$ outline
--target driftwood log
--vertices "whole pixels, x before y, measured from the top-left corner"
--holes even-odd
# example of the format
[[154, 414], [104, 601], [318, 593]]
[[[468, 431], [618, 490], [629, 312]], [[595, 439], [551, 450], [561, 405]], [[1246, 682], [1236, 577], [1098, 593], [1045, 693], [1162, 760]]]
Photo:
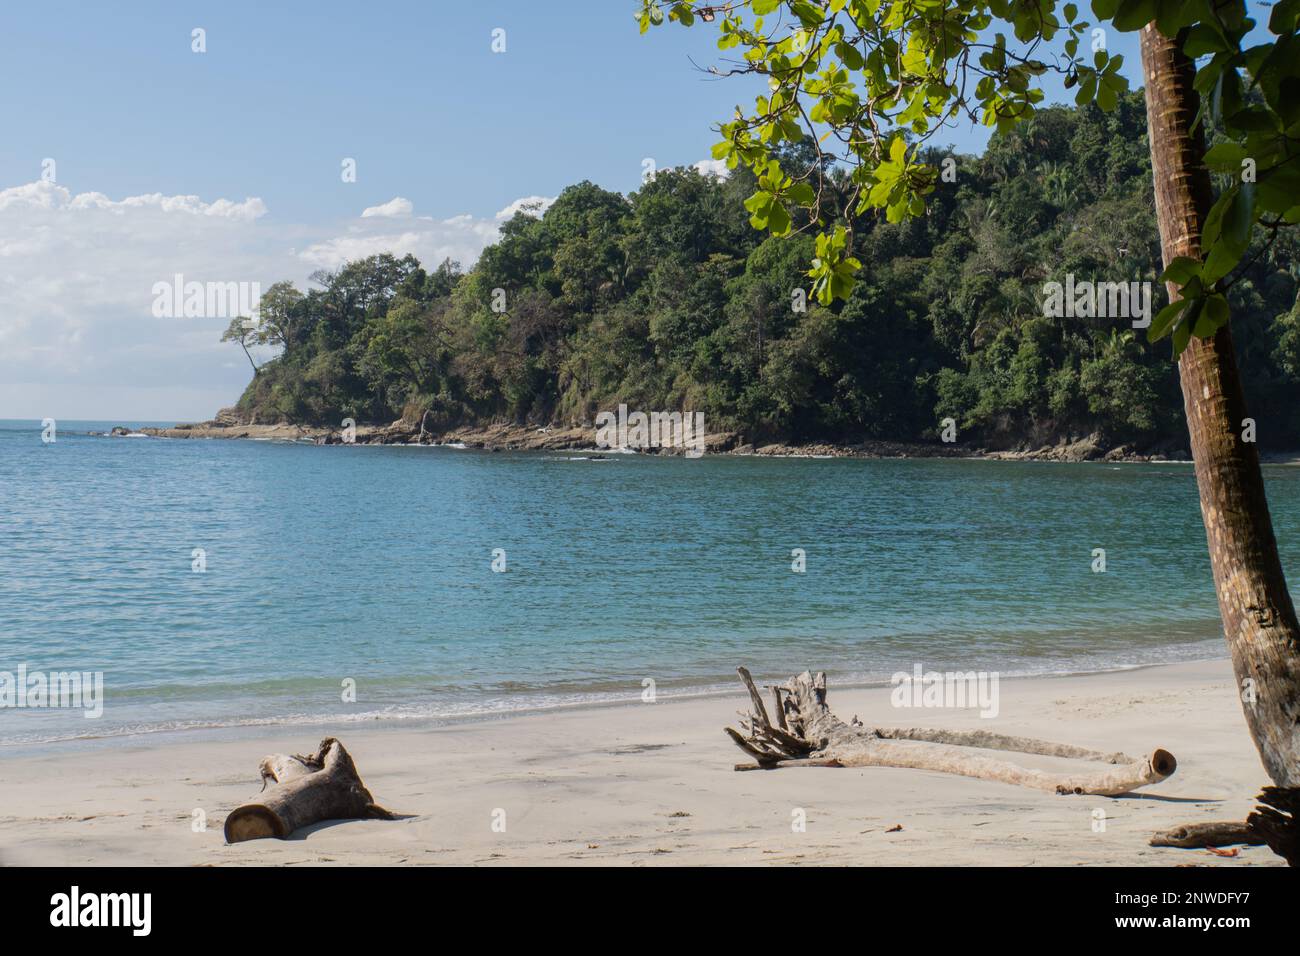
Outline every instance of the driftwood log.
[[1151, 846], [1194, 849], [1223, 847], [1237, 844], [1252, 845], [1266, 845], [1293, 866], [1300, 865], [1300, 788], [1265, 787], [1257, 799], [1260, 803], [1244, 822], [1226, 821], [1182, 825], [1153, 835], [1149, 842]]
[[[1117, 753], [1108, 754], [1066, 744], [978, 731], [963, 732], [917, 728], [867, 728], [856, 722], [847, 725], [828, 709], [825, 674], [805, 672], [772, 689], [776, 721], [772, 720], [746, 667], [737, 670], [751, 697], [752, 713], [740, 716], [743, 733], [728, 726], [726, 733], [756, 763], [737, 765], [736, 770], [774, 769], [780, 767], [891, 767], [937, 771], [1003, 782], [1066, 794], [1120, 795], [1163, 780], [1175, 772], [1177, 763], [1172, 754], [1157, 748], [1148, 758], [1136, 759]], [[1095, 761], [1110, 765], [1109, 769], [1086, 773], [1049, 773], [972, 752], [972, 748], [1034, 754]]]
[[1148, 844], [1155, 847], [1169, 847], [1189, 849], [1198, 849], [1236, 845], [1263, 845], [1265, 840], [1253, 832], [1243, 821], [1220, 821], [1180, 825], [1153, 835]]
[[333, 738], [325, 738], [314, 755], [271, 755], [263, 758], [259, 767], [264, 793], [230, 813], [225, 820], [224, 832], [227, 843], [272, 837], [284, 839], [299, 828], [327, 819], [393, 819], [392, 814], [376, 804], [361, 780], [351, 757], [341, 743]]

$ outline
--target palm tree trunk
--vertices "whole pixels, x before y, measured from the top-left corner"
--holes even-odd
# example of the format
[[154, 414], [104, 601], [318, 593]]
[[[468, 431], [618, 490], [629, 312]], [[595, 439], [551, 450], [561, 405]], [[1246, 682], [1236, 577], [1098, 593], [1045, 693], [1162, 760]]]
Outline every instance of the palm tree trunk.
[[[1249, 728], [1268, 774], [1278, 786], [1300, 787], [1300, 626], [1286, 584], [1272, 527], [1256, 445], [1241, 440], [1245, 403], [1230, 330], [1226, 324], [1210, 339], [1192, 338], [1178, 362], [1202, 511], [1222, 621]], [[1157, 218], [1165, 265], [1177, 256], [1201, 257], [1201, 230], [1213, 199], [1201, 133], [1191, 129], [1200, 100], [1193, 88], [1195, 69], [1178, 44], [1148, 24], [1140, 34]]]

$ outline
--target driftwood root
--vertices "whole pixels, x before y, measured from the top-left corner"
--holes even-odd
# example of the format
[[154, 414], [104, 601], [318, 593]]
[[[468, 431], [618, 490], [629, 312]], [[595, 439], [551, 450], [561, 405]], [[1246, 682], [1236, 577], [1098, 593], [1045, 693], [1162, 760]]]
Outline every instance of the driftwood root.
[[[1066, 744], [981, 731], [953, 731], [924, 728], [867, 728], [856, 720], [847, 725], [828, 709], [825, 673], [804, 672], [781, 687], [772, 687], [778, 720], [774, 725], [747, 668], [737, 670], [750, 696], [752, 713], [741, 715], [740, 730], [724, 728], [731, 740], [755, 761], [755, 765], [737, 765], [737, 770], [800, 766], [841, 767], [890, 767], [937, 771], [1009, 783], [1065, 794], [1119, 795], [1162, 781], [1175, 772], [1178, 763], [1170, 752], [1158, 749], [1138, 760], [1120, 753], [1106, 753]], [[1111, 765], [1107, 770], [1081, 773], [1049, 773], [971, 752], [975, 750], [1006, 751], [1093, 761]]]

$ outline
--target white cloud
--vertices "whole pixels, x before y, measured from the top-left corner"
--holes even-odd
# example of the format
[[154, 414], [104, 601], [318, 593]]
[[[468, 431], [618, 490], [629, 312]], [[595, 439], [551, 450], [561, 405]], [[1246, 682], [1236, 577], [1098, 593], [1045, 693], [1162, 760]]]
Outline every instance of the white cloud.
[[499, 222], [508, 220], [521, 211], [526, 211], [531, 215], [539, 217], [555, 202], [555, 197], [530, 196], [516, 200], [498, 212], [495, 217]]
[[370, 236], [343, 236], [315, 243], [297, 254], [300, 259], [318, 267], [334, 268], [349, 260], [361, 258], [385, 252], [400, 256], [412, 252], [420, 237], [418, 233], [408, 232], [399, 234], [381, 234]]
[[715, 159], [706, 159], [694, 163], [693, 167], [703, 175], [719, 178], [726, 178], [730, 171], [727, 166], [725, 160]]
[[336, 268], [347, 261], [385, 252], [400, 256], [410, 253], [431, 269], [448, 257], [466, 267], [476, 260], [484, 247], [497, 239], [499, 225], [497, 221], [478, 219], [467, 214], [442, 220], [421, 217], [405, 221], [406, 228], [399, 232], [391, 231], [392, 223], [374, 219], [349, 224], [344, 234], [317, 241], [297, 253], [298, 259], [317, 268]]
[[256, 220], [268, 211], [260, 198], [248, 198], [238, 203], [223, 199], [207, 204], [194, 195], [167, 196], [157, 193], [131, 197], [116, 202], [101, 193], [92, 192], [73, 195], [68, 189], [47, 181], [40, 181], [0, 191], [0, 211], [23, 209], [62, 210], [78, 211], [87, 210], [124, 211], [139, 209], [155, 209], [165, 213], [183, 213], [235, 220]]
[[413, 213], [413, 204], [407, 199], [400, 197], [396, 197], [388, 202], [380, 205], [366, 208], [361, 214], [362, 218], [380, 217], [387, 218], [409, 218]]
[[220, 407], [235, 402], [251, 373], [239, 349], [218, 340], [229, 318], [160, 319], [152, 316], [153, 286], [183, 274], [185, 281], [258, 283], [262, 290], [285, 278], [303, 287], [314, 269], [381, 252], [412, 253], [430, 268], [449, 257], [469, 267], [493, 240], [508, 213], [539, 197], [518, 200], [490, 219], [464, 215], [441, 220], [410, 215], [410, 203], [400, 197], [375, 209], [388, 209], [322, 228], [274, 222], [261, 198], [232, 200], [153, 194], [114, 199], [97, 192], [75, 194], [55, 183], [37, 182], [0, 190], [0, 418], [83, 417], [195, 420], [209, 417]]

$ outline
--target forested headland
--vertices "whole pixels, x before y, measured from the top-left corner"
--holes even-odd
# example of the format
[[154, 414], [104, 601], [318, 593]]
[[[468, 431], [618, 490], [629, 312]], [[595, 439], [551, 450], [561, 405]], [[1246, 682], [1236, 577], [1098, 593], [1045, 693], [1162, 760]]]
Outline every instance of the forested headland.
[[[360, 423], [423, 422], [432, 433], [488, 422], [581, 425], [623, 402], [631, 408], [703, 411], [711, 431], [732, 430], [745, 442], [937, 441], [943, 418], [954, 419], [960, 441], [992, 448], [1035, 447], [1088, 435], [1137, 449], [1186, 448], [1181, 395], [1168, 340], [1152, 345], [1128, 318], [1046, 317], [1043, 286], [1049, 281], [1152, 282], [1154, 311], [1165, 304], [1141, 91], [1122, 99], [1115, 111], [1053, 107], [991, 142], [983, 156], [953, 156], [954, 182], [938, 181], [924, 216], [895, 225], [872, 213], [853, 222], [854, 254], [864, 266], [848, 299], [825, 307], [795, 291], [808, 288], [814, 229], [775, 239], [751, 227], [745, 203], [756, 187], [743, 165], [721, 180], [690, 169], [663, 170], [629, 196], [584, 182], [567, 188], [542, 215], [516, 214], [471, 270], [380, 254], [315, 276], [307, 291], [279, 282], [263, 295], [259, 329], [227, 335], [283, 350], [258, 370], [236, 407], [242, 419], [335, 427], [347, 416]], [[1300, 306], [1297, 302], [1296, 240], [1284, 231], [1270, 244], [1258, 236], [1228, 294], [1247, 398], [1262, 449], [1300, 449]], [[817, 161], [812, 147], [781, 154], [792, 170]], [[824, 196], [828, 220], [843, 202]], [[939, 166], [947, 154], [935, 150], [926, 159]]]

